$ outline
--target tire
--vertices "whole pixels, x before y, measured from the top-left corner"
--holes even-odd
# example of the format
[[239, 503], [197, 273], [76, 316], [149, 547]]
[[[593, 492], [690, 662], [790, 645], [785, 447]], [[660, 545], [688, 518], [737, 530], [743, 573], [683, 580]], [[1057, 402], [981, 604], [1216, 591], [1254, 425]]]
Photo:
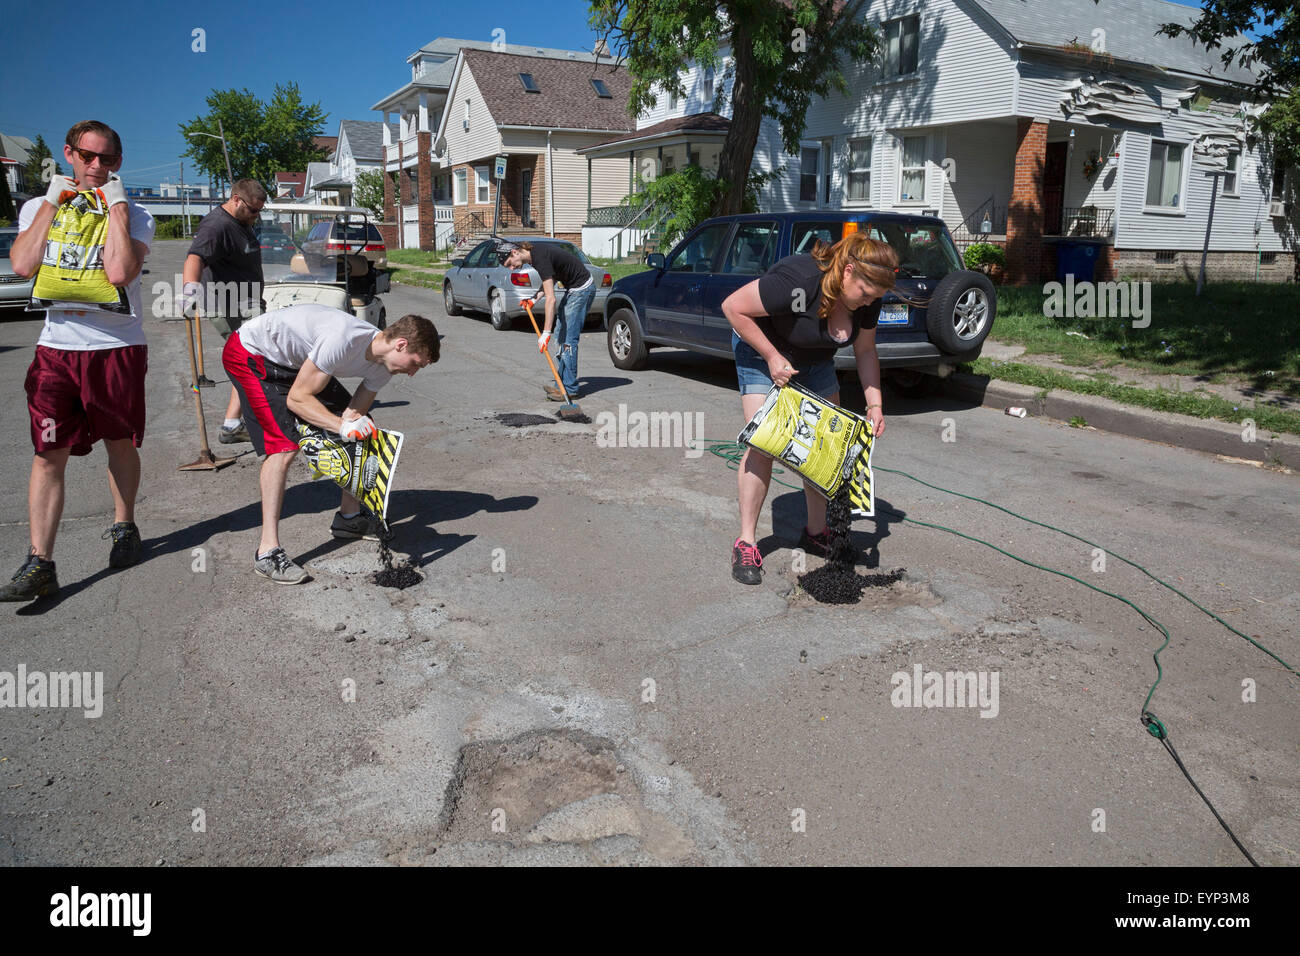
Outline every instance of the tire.
[[489, 293], [490, 320], [493, 328], [499, 331], [507, 331], [513, 327], [513, 319], [505, 312], [504, 294], [498, 289], [494, 289]]
[[622, 370], [639, 370], [645, 368], [648, 355], [648, 349], [643, 340], [638, 320], [633, 310], [625, 307], [617, 310], [610, 319], [607, 335], [607, 346], [613, 365]]
[[922, 397], [932, 393], [937, 383], [937, 378], [932, 375], [908, 368], [885, 369], [885, 380], [889, 387], [900, 396], [907, 397]]
[[958, 271], [946, 276], [939, 284], [932, 296], [927, 312], [927, 332], [932, 343], [946, 353], [959, 354], [978, 349], [989, 333], [996, 313], [996, 293], [990, 280], [981, 273], [970, 271]]
[[456, 301], [452, 287], [452, 283], [449, 280], [444, 283], [443, 293], [445, 310], [449, 316], [458, 316], [462, 314], [462, 310], [460, 306]]

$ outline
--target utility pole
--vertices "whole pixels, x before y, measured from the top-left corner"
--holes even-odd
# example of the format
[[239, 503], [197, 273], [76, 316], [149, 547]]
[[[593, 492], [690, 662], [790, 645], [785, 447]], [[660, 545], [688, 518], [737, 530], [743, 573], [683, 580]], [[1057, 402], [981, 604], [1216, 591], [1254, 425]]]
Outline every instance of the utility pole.
[[186, 195], [184, 183], [184, 165], [182, 161], [180, 164], [180, 183], [179, 187], [181, 200], [182, 224], [182, 237], [189, 238], [188, 225], [188, 215], [186, 209], [186, 203], [185, 199]]
[[1205, 279], [1206, 261], [1214, 214], [1219, 177], [1225, 175], [1226, 171], [1214, 170], [1206, 174], [1212, 177], [1212, 191], [1207, 220], [1207, 224], [1195, 294], [1197, 297], [1201, 294]]
[[226, 142], [224, 135], [224, 130], [221, 118], [219, 116], [218, 120], [220, 137], [222, 145], [224, 158], [227, 171], [227, 176], [229, 184], [233, 189], [233, 178], [231, 171]]

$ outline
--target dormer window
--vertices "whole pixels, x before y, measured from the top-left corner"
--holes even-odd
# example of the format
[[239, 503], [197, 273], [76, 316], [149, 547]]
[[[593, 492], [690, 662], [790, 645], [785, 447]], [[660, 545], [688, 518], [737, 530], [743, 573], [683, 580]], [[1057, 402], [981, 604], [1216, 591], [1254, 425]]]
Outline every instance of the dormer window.
[[525, 92], [532, 93], [540, 93], [540, 89], [537, 85], [532, 74], [520, 72], [518, 75]]
[[598, 97], [603, 98], [612, 98], [612, 96], [603, 80], [591, 78], [590, 82]]

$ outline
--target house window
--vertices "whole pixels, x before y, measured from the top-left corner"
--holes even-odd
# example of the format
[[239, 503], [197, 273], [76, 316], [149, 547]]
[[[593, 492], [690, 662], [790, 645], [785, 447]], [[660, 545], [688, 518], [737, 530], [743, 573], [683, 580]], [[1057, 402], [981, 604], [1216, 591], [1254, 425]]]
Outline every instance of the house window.
[[1174, 264], [1176, 261], [1176, 251], [1156, 251], [1154, 256], [1156, 264]]
[[1184, 145], [1153, 140], [1151, 147], [1146, 200], [1147, 207], [1172, 208], [1179, 208], [1181, 204], [1181, 192], [1183, 176], [1183, 161]]
[[925, 202], [926, 158], [927, 136], [904, 136], [901, 169], [900, 202]]
[[712, 95], [715, 81], [715, 66], [709, 65], [704, 68], [704, 82], [707, 95]]
[[884, 58], [884, 76], [889, 77], [906, 75], [916, 72], [918, 64], [919, 16], [913, 15], [886, 22], [882, 26]]
[[1269, 251], [1267, 252], [1262, 252], [1260, 256], [1260, 264], [1266, 266], [1271, 266], [1276, 264], [1277, 254], [1275, 251]]
[[450, 176], [447, 174], [438, 174], [433, 177], [433, 198], [434, 202], [445, 202], [451, 198], [450, 193]]
[[823, 140], [821, 146], [822, 177], [821, 186], [821, 204], [829, 207], [832, 175], [833, 140]]
[[821, 166], [821, 148], [817, 147], [805, 147], [801, 148], [800, 167], [799, 202], [815, 202], [818, 194], [818, 179]]
[[848, 200], [855, 202], [870, 202], [870, 192], [872, 157], [872, 139], [863, 139], [849, 141]]
[[678, 107], [678, 98], [676, 93], [671, 90], [668, 94], [668, 104], [667, 108], [669, 113], [672, 113], [676, 111]]
[[541, 93], [540, 89], [537, 85], [532, 74], [520, 72], [518, 75], [525, 91], [529, 93]]
[[675, 172], [675, 154], [670, 152], [664, 156], [663, 160], [662, 175], [668, 175]]
[[469, 130], [471, 108], [469, 99], [465, 99], [464, 103], [463, 130]]
[[1236, 196], [1238, 192], [1238, 183], [1241, 155], [1240, 151], [1232, 151], [1227, 154], [1227, 163], [1226, 172], [1222, 179], [1222, 187], [1224, 195]]
[[1270, 200], [1274, 202], [1280, 202], [1284, 200], [1285, 172], [1285, 167], [1279, 163], [1274, 166], [1270, 192]]
[[468, 175], [466, 169], [462, 168], [454, 171], [454, 205], [466, 205], [468, 202]]
[[612, 96], [603, 80], [591, 78], [590, 82], [598, 97], [603, 98], [612, 98]]
[[479, 204], [486, 204], [490, 203], [489, 167], [475, 167], [474, 169], [476, 184], [476, 196], [475, 201]]

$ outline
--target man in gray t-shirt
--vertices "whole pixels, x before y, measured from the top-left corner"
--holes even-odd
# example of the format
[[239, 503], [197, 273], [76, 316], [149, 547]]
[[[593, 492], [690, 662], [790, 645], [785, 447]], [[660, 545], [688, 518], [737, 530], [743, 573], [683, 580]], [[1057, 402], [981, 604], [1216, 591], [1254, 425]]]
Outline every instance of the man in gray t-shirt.
[[[367, 414], [379, 390], [396, 374], [413, 374], [440, 358], [439, 333], [429, 319], [409, 314], [381, 331], [349, 313], [317, 304], [301, 304], [269, 312], [246, 322], [227, 339], [222, 362], [239, 394], [250, 439], [259, 455], [264, 455], [260, 478], [263, 520], [261, 538], [255, 557], [255, 572], [278, 583], [297, 584], [307, 579], [307, 572], [293, 562], [279, 544], [278, 525], [288, 468], [299, 448], [296, 425], [299, 420], [337, 434], [345, 441], [365, 440], [376, 430]], [[370, 536], [369, 521], [353, 496], [345, 492], [330, 531], [336, 537], [353, 539]], [[363, 380], [351, 396], [334, 376]]]

